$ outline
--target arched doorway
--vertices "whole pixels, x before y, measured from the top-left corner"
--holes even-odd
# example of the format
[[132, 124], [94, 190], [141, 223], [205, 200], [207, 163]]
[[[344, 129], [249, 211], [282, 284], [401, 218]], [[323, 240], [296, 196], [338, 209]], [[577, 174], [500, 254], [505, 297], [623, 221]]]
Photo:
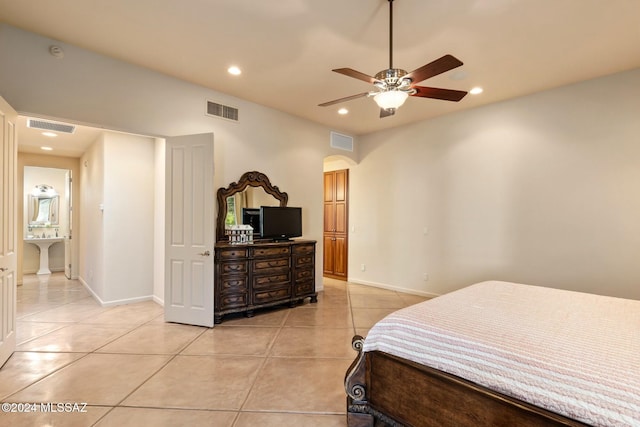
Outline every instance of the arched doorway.
[[325, 158], [323, 167], [324, 173], [324, 184], [323, 247], [323, 276], [346, 281], [348, 277], [348, 247], [349, 223], [348, 219], [349, 211], [349, 168], [356, 164], [352, 159], [342, 156], [330, 156]]

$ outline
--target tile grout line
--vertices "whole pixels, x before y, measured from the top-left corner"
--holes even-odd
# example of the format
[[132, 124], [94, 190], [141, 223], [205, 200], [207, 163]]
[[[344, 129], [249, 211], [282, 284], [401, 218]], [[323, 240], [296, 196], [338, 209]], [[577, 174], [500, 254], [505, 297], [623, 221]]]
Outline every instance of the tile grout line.
[[277, 339], [280, 335], [286, 324], [286, 322], [292, 310], [287, 310], [287, 311], [279, 326], [278, 330], [271, 341], [265, 353], [264, 359], [257, 370], [255, 376], [248, 389], [247, 393], [240, 406], [238, 412], [238, 414], [231, 427], [235, 426], [235, 425], [248, 400], [261, 372], [266, 364], [269, 358], [274, 345]]

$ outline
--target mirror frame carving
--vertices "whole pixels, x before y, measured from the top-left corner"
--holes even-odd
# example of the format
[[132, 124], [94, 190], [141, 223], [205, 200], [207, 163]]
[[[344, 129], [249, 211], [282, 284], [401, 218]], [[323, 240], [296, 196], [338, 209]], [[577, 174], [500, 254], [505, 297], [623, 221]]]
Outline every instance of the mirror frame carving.
[[226, 188], [222, 187], [217, 190], [217, 197], [218, 209], [216, 227], [216, 241], [219, 242], [228, 240], [225, 234], [225, 220], [227, 213], [227, 198], [237, 193], [245, 190], [248, 186], [255, 187], [261, 187], [268, 194], [277, 199], [280, 203], [279, 207], [287, 207], [288, 195], [286, 192], [281, 192], [277, 186], [272, 185], [268, 177], [263, 173], [256, 171], [251, 171], [243, 174], [237, 182], [233, 182]]

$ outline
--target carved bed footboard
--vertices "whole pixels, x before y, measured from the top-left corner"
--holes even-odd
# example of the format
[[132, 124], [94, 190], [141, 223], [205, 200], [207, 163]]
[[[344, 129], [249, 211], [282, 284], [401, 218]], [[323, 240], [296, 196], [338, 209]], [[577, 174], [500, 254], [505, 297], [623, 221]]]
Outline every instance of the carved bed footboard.
[[364, 337], [357, 335], [352, 338], [352, 346], [358, 353], [345, 376], [345, 387], [347, 395], [347, 422], [349, 427], [395, 426], [432, 427], [477, 427], [484, 426], [490, 427], [588, 426], [583, 423], [567, 418], [530, 404], [496, 392], [455, 376], [378, 351], [363, 352]]

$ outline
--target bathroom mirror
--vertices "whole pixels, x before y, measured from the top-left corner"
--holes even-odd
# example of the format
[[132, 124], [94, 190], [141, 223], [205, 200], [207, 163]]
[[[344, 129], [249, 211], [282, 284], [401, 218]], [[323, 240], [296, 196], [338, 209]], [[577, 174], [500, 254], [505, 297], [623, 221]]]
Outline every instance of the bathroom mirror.
[[50, 225], [59, 225], [59, 195], [53, 187], [45, 184], [35, 186], [35, 188], [29, 196], [28, 216], [29, 220], [29, 226]]
[[279, 206], [286, 207], [288, 199], [287, 193], [281, 192], [277, 186], [273, 186], [266, 175], [256, 171], [244, 173], [239, 181], [231, 183], [228, 187], [219, 189], [217, 193], [218, 212], [216, 230], [216, 241], [223, 241], [227, 240], [225, 233], [225, 225], [243, 224], [243, 208], [259, 209], [260, 206]]

